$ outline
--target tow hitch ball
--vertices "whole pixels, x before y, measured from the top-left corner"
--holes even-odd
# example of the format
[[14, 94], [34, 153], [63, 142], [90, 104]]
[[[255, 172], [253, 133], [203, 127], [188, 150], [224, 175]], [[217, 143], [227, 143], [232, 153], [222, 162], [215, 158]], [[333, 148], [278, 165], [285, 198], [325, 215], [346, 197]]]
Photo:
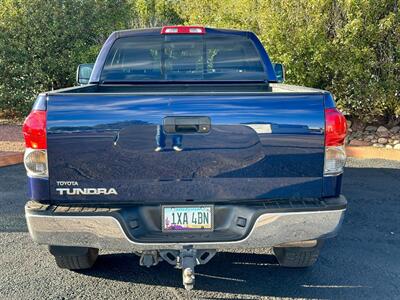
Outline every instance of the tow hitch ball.
[[182, 278], [183, 284], [186, 290], [192, 290], [194, 286], [195, 278], [195, 276], [193, 270], [190, 268], [184, 268], [186, 269], [182, 269]]
[[160, 250], [157, 254], [157, 251], [144, 251], [141, 255], [140, 264], [148, 267], [156, 265], [159, 261], [164, 260], [177, 268], [182, 269], [182, 281], [184, 286], [186, 290], [192, 290], [194, 286], [195, 280], [195, 274], [194, 270], [195, 266], [201, 264], [205, 264], [210, 261], [215, 254], [216, 254], [216, 250], [198, 250], [191, 247], [186, 247], [180, 250]]

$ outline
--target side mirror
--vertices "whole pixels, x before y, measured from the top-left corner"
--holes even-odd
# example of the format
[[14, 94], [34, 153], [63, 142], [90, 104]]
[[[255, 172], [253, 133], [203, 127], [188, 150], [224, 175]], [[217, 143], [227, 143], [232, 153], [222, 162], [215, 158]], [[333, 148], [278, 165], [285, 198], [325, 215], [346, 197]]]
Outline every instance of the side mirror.
[[274, 63], [273, 65], [275, 73], [277, 78], [277, 82], [282, 83], [284, 82], [285, 78], [285, 69], [283, 64], [279, 63]]
[[76, 83], [79, 85], [84, 85], [89, 83], [89, 81], [94, 65], [94, 64], [90, 63], [92, 64], [80, 64], [77, 69], [76, 76]]

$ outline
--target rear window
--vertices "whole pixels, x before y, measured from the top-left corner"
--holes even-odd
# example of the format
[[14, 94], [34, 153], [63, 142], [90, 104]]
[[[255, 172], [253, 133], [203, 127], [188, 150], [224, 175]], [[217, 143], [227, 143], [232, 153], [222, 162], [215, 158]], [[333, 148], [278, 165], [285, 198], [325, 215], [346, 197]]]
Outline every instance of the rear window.
[[160, 35], [154, 36], [143, 36], [119, 38], [115, 42], [109, 52], [100, 78], [102, 82], [171, 81], [194, 81], [198, 80], [213, 81], [228, 81], [232, 80], [249, 81], [266, 81], [266, 75], [259, 54], [251, 40], [244, 36], [229, 34], [179, 35]]

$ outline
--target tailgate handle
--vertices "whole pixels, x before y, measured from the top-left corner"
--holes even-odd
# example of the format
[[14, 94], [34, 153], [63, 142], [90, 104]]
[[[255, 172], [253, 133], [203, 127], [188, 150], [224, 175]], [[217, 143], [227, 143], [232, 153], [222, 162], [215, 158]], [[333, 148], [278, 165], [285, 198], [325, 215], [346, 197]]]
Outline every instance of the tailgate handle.
[[211, 128], [211, 121], [209, 117], [202, 117], [197, 116], [195, 117], [164, 117], [163, 122], [164, 132], [168, 134], [174, 134], [178, 133], [180, 134], [203, 133], [208, 133]]

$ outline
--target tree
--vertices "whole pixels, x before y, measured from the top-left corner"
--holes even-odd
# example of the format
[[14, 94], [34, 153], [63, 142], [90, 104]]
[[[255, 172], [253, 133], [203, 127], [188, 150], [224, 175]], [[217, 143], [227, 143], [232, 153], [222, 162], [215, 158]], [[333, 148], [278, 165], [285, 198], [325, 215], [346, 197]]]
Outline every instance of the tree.
[[24, 115], [29, 109], [34, 98], [39, 92], [73, 85], [76, 65], [83, 62], [93, 62], [102, 44], [111, 31], [121, 29], [179, 24], [203, 25], [222, 28], [234, 28], [253, 31], [258, 35], [273, 61], [285, 63], [288, 83], [314, 87], [333, 91], [340, 108], [353, 117], [368, 122], [383, 120], [393, 124], [400, 123], [400, 16], [397, 0], [203, 0], [85, 0], [0, 0], [0, 109], [12, 115]]
[[176, 9], [177, 5], [176, 6], [177, 0], [137, 0], [132, 2], [132, 6], [133, 8], [132, 12], [136, 16], [131, 19], [132, 24], [131, 25], [132, 28], [144, 28], [161, 26], [166, 25], [182, 24], [184, 20], [179, 16]]
[[130, 5], [127, 1], [65, 0], [54, 1], [50, 0], [3, 0], [1, 4], [0, 22], [0, 108], [10, 116], [17, 116], [26, 115], [38, 93], [45, 91], [73, 85], [75, 78], [75, 71], [78, 64], [85, 62], [94, 62], [100, 47], [111, 31], [121, 28], [126, 28], [129, 21]]

